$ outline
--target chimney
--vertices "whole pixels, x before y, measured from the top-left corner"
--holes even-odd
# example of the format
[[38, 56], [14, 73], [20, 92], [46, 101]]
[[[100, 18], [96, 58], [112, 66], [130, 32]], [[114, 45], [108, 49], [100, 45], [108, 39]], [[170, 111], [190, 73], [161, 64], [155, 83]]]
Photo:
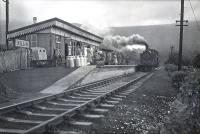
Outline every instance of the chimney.
[[33, 24], [37, 23], [37, 17], [33, 17]]

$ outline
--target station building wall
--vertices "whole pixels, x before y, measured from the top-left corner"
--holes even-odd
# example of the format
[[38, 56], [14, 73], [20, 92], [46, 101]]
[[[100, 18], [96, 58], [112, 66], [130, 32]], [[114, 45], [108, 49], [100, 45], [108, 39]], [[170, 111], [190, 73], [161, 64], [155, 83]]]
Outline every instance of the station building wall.
[[[73, 34], [70, 33], [57, 28], [49, 28], [37, 32], [35, 33], [23, 35], [19, 37], [14, 38], [10, 39], [13, 40], [13, 45], [15, 39], [28, 40], [30, 43], [30, 47], [42, 47], [46, 49], [47, 55], [48, 58], [51, 59], [53, 58], [54, 54], [62, 56], [61, 57], [63, 62], [64, 60], [65, 62], [65, 52], [66, 52], [65, 48], [65, 44], [69, 44], [70, 40], [74, 42], [80, 42], [80, 45], [85, 46], [85, 47], [90, 46], [93, 50], [93, 51], [98, 48], [99, 43], [95, 42], [96, 41], [91, 41], [80, 36]], [[71, 50], [74, 51], [76, 50]], [[73, 53], [74, 55], [74, 52]]]
[[48, 58], [51, 58], [51, 34], [37, 34], [37, 47], [42, 47], [46, 49], [47, 54]]

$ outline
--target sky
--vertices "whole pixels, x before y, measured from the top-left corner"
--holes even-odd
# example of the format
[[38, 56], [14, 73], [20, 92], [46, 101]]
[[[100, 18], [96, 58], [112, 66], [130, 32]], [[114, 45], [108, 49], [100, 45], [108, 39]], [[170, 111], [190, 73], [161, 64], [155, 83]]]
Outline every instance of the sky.
[[[127, 26], [155, 25], [160, 24], [171, 24], [176, 22], [174, 21], [180, 19], [180, 0], [119, 0], [10, 0], [10, 23], [19, 22], [23, 22], [23, 24], [32, 24], [32, 17], [37, 17], [39, 22], [45, 20], [55, 17], [57, 17], [71, 23], [78, 23], [94, 27], [100, 30], [104, 30], [108, 27]], [[190, 21], [194, 21], [194, 17], [188, 0], [185, 3], [185, 19]], [[191, 0], [196, 16], [199, 22], [200, 16], [200, 0]], [[2, 21], [5, 17], [5, 4], [0, 0], [0, 18]]]

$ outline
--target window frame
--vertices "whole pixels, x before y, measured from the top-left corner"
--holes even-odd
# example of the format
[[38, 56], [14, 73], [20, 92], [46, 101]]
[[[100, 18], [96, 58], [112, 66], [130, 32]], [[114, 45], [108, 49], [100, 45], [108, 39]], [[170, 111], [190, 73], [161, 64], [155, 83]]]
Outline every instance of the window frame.
[[57, 43], [61, 43], [61, 35], [56, 35], [55, 38], [55, 42]]
[[[38, 47], [38, 35], [36, 34], [30, 34], [26, 36], [26, 40], [29, 40], [30, 44], [31, 47]], [[32, 39], [34, 39], [33, 35], [34, 37], [35, 35], [35, 40]], [[33, 46], [34, 42], [36, 44]]]

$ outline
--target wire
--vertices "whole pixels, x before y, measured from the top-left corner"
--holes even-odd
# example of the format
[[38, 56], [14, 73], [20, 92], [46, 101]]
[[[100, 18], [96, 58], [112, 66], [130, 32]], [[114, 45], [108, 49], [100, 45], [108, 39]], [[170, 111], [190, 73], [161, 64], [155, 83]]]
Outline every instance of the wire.
[[196, 17], [194, 9], [192, 5], [191, 0], [189, 0], [190, 6], [192, 10], [196, 23], [198, 29], [200, 32], [200, 26], [197, 20], [197, 17]]

